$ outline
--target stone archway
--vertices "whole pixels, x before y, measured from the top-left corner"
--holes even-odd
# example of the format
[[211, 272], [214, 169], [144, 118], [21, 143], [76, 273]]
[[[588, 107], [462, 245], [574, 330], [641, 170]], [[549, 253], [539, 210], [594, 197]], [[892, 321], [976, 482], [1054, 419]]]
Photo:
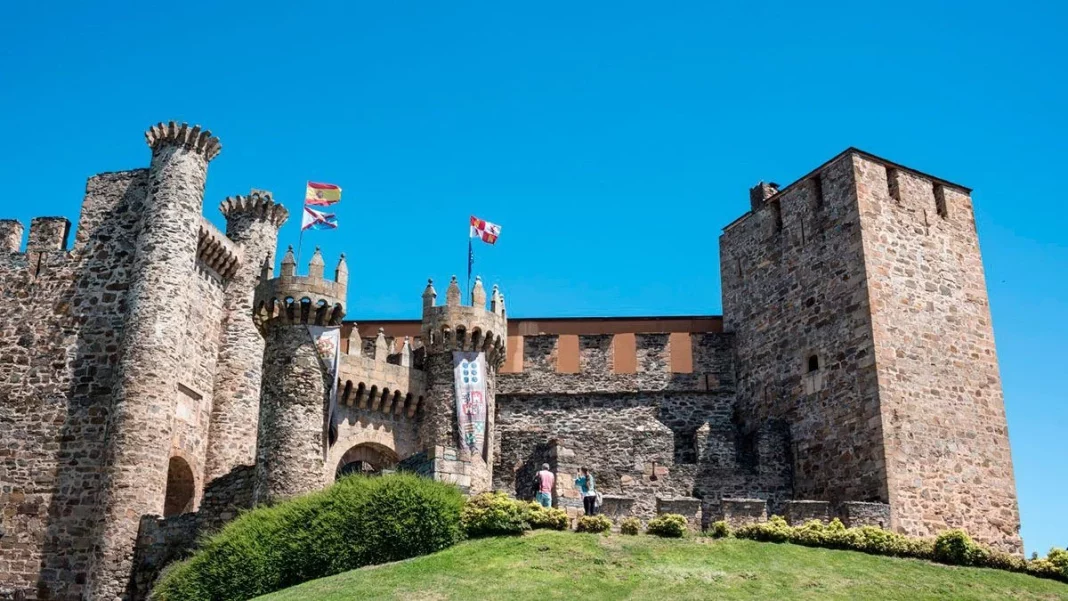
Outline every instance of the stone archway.
[[168, 517], [191, 511], [193, 510], [193, 502], [195, 495], [195, 480], [193, 472], [187, 461], [180, 456], [172, 456], [169, 461], [163, 517]]
[[375, 443], [365, 442], [356, 445], [347, 450], [341, 458], [336, 467], [335, 474], [335, 480], [350, 474], [375, 474], [395, 466], [398, 461], [398, 457], [394, 451], [386, 446]]

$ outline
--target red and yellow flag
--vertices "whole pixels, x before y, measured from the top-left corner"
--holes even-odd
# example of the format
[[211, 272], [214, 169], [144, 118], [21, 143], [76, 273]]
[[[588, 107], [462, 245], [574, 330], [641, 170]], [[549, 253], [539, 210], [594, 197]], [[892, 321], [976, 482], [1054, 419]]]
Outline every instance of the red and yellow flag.
[[329, 206], [339, 201], [341, 197], [341, 189], [339, 186], [332, 184], [312, 182], [307, 183], [305, 205], [322, 206]]

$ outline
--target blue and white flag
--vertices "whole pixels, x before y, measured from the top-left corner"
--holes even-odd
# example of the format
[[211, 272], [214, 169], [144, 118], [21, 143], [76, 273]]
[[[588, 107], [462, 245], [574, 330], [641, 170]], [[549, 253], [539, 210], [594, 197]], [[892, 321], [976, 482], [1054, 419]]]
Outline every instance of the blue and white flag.
[[302, 231], [309, 229], [314, 229], [318, 230], [325, 229], [336, 229], [338, 224], [336, 214], [323, 212], [313, 209], [308, 206], [304, 206], [302, 222]]

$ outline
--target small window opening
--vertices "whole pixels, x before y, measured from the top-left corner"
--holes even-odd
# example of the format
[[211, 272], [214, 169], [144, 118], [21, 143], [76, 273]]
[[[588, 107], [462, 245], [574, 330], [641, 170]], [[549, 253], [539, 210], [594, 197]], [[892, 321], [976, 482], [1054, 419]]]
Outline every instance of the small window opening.
[[807, 360], [807, 372], [812, 373], [818, 371], [820, 367], [819, 362], [818, 356], [814, 354], [809, 356]]
[[822, 177], [818, 173], [810, 179], [813, 187], [813, 192], [814, 208], [818, 209], [822, 207], [824, 203], [823, 186]]
[[936, 207], [938, 215], [944, 219], [948, 217], [948, 209], [945, 194], [945, 188], [941, 183], [936, 183], [933, 189]]
[[772, 212], [772, 215], [774, 232], [780, 232], [783, 227], [783, 222], [781, 206], [780, 202], [777, 200], [768, 204]]

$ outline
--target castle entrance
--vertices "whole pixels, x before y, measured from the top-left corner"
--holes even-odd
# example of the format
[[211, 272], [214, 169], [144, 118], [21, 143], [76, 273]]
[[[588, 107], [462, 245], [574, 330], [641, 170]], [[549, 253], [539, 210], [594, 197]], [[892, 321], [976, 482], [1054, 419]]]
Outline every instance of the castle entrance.
[[396, 465], [398, 458], [396, 454], [392, 449], [376, 443], [362, 443], [352, 447], [344, 454], [339, 462], [335, 471], [335, 480], [347, 475], [356, 474], [372, 475], [377, 474]]

